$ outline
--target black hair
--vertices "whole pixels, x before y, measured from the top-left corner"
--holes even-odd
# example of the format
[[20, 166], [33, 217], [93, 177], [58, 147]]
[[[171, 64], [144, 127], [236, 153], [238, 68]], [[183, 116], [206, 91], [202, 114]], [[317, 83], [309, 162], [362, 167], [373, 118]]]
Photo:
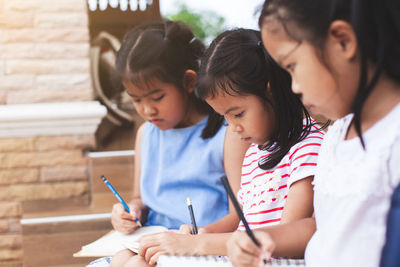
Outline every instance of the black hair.
[[[366, 100], [374, 88], [383, 72], [396, 81], [400, 83], [400, 5], [398, 0], [305, 0], [301, 1], [285, 0], [266, 0], [263, 5], [259, 21], [259, 26], [262, 26], [266, 18], [272, 16], [282, 24], [289, 37], [299, 41], [305, 39], [317, 47], [321, 47], [325, 40], [331, 23], [335, 20], [344, 20], [351, 23], [356, 35], [359, 47], [360, 61], [360, 73], [358, 89], [351, 110], [354, 114], [354, 126], [363, 146], [365, 147], [361, 132], [361, 111]], [[375, 72], [368, 82], [367, 69], [367, 64], [370, 62], [375, 65]], [[297, 29], [292, 29], [290, 23], [294, 24]], [[297, 30], [297, 34], [293, 31]]]
[[[122, 81], [128, 81], [134, 84], [141, 85], [150, 83], [154, 79], [175, 85], [183, 94], [188, 94], [183, 85], [184, 72], [190, 69], [198, 73], [199, 67], [199, 61], [204, 52], [205, 47], [201, 41], [196, 39], [190, 28], [178, 22], [165, 21], [141, 25], [134, 28], [125, 35], [116, 58], [115, 79]], [[208, 115], [208, 119], [207, 124], [202, 133], [202, 138], [205, 139], [214, 136], [222, 125], [223, 121], [223, 117], [219, 115], [203, 100], [190, 93], [189, 100], [200, 113]]]
[[[311, 130], [313, 123], [308, 112], [303, 105], [299, 97], [291, 91], [291, 76], [277, 64], [262, 46], [260, 31], [245, 29], [237, 29], [224, 32], [217, 37], [206, 51], [200, 67], [200, 76], [196, 93], [203, 98], [213, 98], [221, 92], [232, 95], [254, 95], [258, 97], [267, 105], [272, 105], [275, 119], [274, 132], [267, 144], [259, 147], [272, 153], [267, 157], [258, 162], [261, 169], [270, 169], [277, 165], [288, 152], [292, 146], [305, 138]], [[306, 117], [306, 126], [303, 128], [303, 117]], [[270, 95], [266, 92], [269, 87]]]

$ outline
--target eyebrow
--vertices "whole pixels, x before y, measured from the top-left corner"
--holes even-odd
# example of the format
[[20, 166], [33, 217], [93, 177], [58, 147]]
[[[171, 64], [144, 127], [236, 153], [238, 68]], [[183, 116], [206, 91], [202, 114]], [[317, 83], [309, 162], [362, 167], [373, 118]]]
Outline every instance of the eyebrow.
[[300, 46], [301, 42], [298, 42], [294, 47], [285, 54], [279, 55], [278, 54], [276, 62], [280, 65], [282, 65], [282, 62], [287, 58]]
[[[154, 90], [153, 90], [147, 93], [140, 97], [144, 97], [157, 93], [162, 92], [162, 89], [156, 89]], [[139, 96], [137, 96], [128, 92], [128, 90], [126, 90], [127, 94], [132, 97], [136, 97], [139, 98]]]
[[227, 109], [224, 115], [226, 115], [231, 112], [237, 109], [239, 109], [239, 107], [237, 106], [232, 106], [234, 107], [229, 107], [231, 108]]

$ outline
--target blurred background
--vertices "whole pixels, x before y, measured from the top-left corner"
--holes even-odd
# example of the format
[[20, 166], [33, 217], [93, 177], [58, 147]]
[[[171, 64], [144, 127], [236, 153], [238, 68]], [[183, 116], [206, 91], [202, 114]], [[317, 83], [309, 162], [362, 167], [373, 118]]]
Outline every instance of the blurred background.
[[182, 21], [192, 27], [197, 37], [207, 44], [221, 31], [235, 27], [257, 28], [257, 8], [263, 1], [215, 0], [189, 1], [153, 0], [0, 0], [0, 266], [84, 266], [94, 258], [73, 258], [73, 253], [79, 251], [81, 247], [110, 231], [109, 213], [116, 200], [100, 180], [100, 175], [104, 174], [125, 199], [129, 199], [132, 191], [135, 134], [137, 128], [142, 122], [122, 87], [111, 83], [110, 78], [116, 53], [125, 32], [136, 25], [165, 18]]

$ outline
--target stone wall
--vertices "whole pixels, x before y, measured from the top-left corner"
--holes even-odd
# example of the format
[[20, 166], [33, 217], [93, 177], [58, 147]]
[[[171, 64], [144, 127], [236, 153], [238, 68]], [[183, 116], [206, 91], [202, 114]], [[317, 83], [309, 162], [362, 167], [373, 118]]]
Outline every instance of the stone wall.
[[23, 256], [22, 243], [21, 226], [19, 222], [22, 216], [22, 211], [20, 202], [16, 201], [0, 201], [0, 262], [11, 261], [15, 261], [20, 262]]
[[0, 0], [0, 104], [11, 104], [66, 101], [79, 101], [92, 99], [92, 92], [89, 73], [89, 36], [86, 0], [58, 0], [54, 1], [40, 0]]
[[94, 136], [46, 136], [44, 137], [18, 138], [9, 138], [0, 140], [0, 201], [6, 201], [11, 199], [15, 201], [28, 202], [26, 201], [62, 199], [81, 196], [88, 194], [88, 179], [87, 158], [83, 155], [82, 150], [94, 147]]
[[[39, 106], [57, 102], [80, 102], [93, 100], [93, 93], [90, 76], [89, 39], [87, 8], [86, 0], [0, 0], [0, 104], [3, 108], [28, 106], [34, 102]], [[42, 122], [31, 116], [26, 108], [25, 121], [16, 121], [0, 115], [0, 126], [2, 133], [0, 137], [0, 263], [8, 262], [23, 263], [22, 234], [20, 220], [27, 211], [50, 210], [62, 207], [68, 199], [71, 203], [87, 205], [89, 201], [88, 162], [84, 152], [95, 147], [94, 130], [79, 131], [74, 124], [68, 130], [57, 131], [64, 124], [69, 125], [69, 121], [63, 121], [63, 111], [56, 108], [61, 115]], [[32, 130], [27, 134], [25, 127]], [[44, 128], [39, 135], [37, 130]], [[79, 122], [79, 116], [73, 119]], [[47, 115], [52, 115], [50, 109]], [[36, 107], [32, 106], [32, 112]]]

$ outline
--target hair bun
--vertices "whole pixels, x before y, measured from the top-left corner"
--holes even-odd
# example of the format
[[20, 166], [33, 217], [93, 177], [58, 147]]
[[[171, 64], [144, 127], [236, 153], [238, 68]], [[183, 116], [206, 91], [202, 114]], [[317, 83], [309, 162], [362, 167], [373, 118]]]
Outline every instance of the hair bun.
[[176, 43], [180, 42], [185, 43], [189, 43], [190, 41], [194, 36], [192, 32], [189, 27], [186, 27], [179, 22], [166, 21], [165, 23], [164, 21], [165, 29], [165, 39], [166, 39], [171, 42]]

